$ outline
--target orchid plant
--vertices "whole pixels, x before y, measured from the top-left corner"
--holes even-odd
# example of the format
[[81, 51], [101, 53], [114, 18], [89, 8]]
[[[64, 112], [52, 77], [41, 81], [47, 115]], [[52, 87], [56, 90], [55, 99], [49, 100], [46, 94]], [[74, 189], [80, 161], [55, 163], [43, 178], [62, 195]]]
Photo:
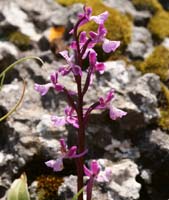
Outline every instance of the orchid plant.
[[[106, 11], [97, 16], [92, 16], [92, 8], [84, 6], [83, 10], [84, 12], [78, 15], [78, 19], [74, 27], [70, 32], [74, 38], [70, 45], [70, 48], [73, 52], [72, 56], [68, 50], [60, 52], [60, 55], [66, 60], [66, 64], [58, 68], [59, 69], [50, 75], [50, 82], [44, 85], [35, 84], [35, 90], [39, 92], [41, 95], [45, 95], [51, 87], [57, 92], [66, 94], [68, 104], [64, 112], [66, 116], [51, 116], [51, 120], [56, 127], [68, 124], [72, 125], [77, 131], [77, 143], [68, 149], [64, 139], [60, 139], [60, 150], [61, 154], [59, 158], [55, 160], [50, 160], [46, 162], [46, 165], [56, 171], [60, 171], [64, 168], [63, 162], [64, 158], [75, 159], [77, 167], [77, 191], [80, 191], [84, 186], [83, 178], [84, 174], [89, 178], [86, 188], [87, 200], [91, 200], [92, 196], [92, 189], [94, 181], [108, 181], [111, 174], [110, 168], [103, 173], [100, 172], [100, 166], [96, 160], [91, 161], [90, 169], [84, 165], [84, 157], [87, 152], [85, 148], [85, 130], [88, 123], [89, 116], [93, 110], [97, 109], [102, 110], [108, 109], [110, 117], [113, 120], [123, 117], [127, 113], [111, 105], [111, 101], [114, 99], [115, 93], [114, 89], [112, 89], [103, 97], [101, 97], [95, 102], [87, 108], [84, 106], [84, 98], [86, 93], [91, 86], [96, 72], [102, 74], [103, 74], [106, 69], [105, 63], [97, 61], [97, 54], [94, 48], [96, 44], [101, 43], [103, 51], [107, 53], [114, 52], [119, 47], [120, 43], [119, 41], [111, 41], [106, 38], [107, 31], [104, 25], [105, 20], [108, 18], [108, 12]], [[77, 91], [73, 91], [66, 88], [63, 84], [59, 83], [58, 78], [60, 76], [66, 76], [72, 72], [77, 87]], [[79, 28], [90, 21], [94, 21], [98, 26], [97, 32], [91, 31], [88, 34], [84, 31], [79, 32]], [[88, 60], [89, 65], [86, 71], [83, 70], [84, 60]], [[82, 191], [78, 197], [78, 200], [83, 200], [83, 193]], [[85, 82], [81, 81], [85, 79]]]

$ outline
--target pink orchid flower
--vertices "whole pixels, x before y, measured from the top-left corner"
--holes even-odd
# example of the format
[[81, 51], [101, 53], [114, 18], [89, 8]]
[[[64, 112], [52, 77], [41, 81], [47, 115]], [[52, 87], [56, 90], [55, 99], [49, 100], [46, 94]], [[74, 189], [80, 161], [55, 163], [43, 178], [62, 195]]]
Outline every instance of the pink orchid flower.
[[41, 94], [41, 96], [43, 96], [48, 92], [50, 88], [54, 88], [57, 92], [59, 92], [63, 91], [64, 86], [62, 86], [62, 85], [58, 83], [58, 74], [59, 73], [55, 72], [51, 74], [50, 79], [51, 82], [43, 85], [39, 84], [35, 84], [34, 87], [35, 90]]
[[112, 176], [112, 172], [110, 168], [107, 168], [103, 171], [102, 172], [100, 166], [96, 160], [93, 160], [90, 165], [90, 169], [88, 168], [84, 165], [84, 171], [85, 175], [89, 178], [87, 185], [87, 200], [90, 199], [91, 199], [92, 193], [92, 189], [94, 182], [95, 181], [101, 183], [105, 182], [109, 182], [110, 181]]
[[66, 61], [67, 61], [67, 65], [63, 65], [65, 66], [59, 68], [59, 71], [62, 76], [63, 74], [63, 76], [68, 74], [72, 71], [75, 76], [79, 76], [78, 75], [82, 76], [82, 72], [81, 68], [77, 65], [75, 65], [73, 60], [74, 56], [73, 55], [71, 56], [68, 55], [68, 51], [67, 50], [63, 50], [65, 51], [60, 52], [60, 56], [61, 54]]
[[59, 127], [57, 126], [62, 126], [67, 124], [71, 124], [72, 125], [76, 128], [78, 128], [79, 127], [78, 120], [76, 115], [72, 115], [74, 114], [74, 109], [71, 107], [67, 106], [65, 109], [65, 116], [51, 116], [51, 120], [52, 120], [54, 126]]
[[97, 109], [109, 109], [109, 114], [111, 119], [114, 120], [115, 120], [124, 116], [127, 114], [126, 112], [119, 109], [115, 107], [110, 105], [111, 100], [113, 99], [115, 95], [114, 94], [114, 89], [112, 89], [107, 93], [105, 98], [101, 97], [99, 99], [100, 104], [101, 105], [97, 106]]
[[58, 159], [54, 160], [50, 160], [44, 163], [49, 167], [54, 169], [53, 170], [53, 171], [58, 172], [58, 171], [62, 171], [64, 167], [63, 163], [63, 159], [67, 159], [78, 158], [86, 154], [87, 152], [87, 150], [86, 150], [82, 153], [81, 154], [77, 154], [77, 146], [73, 146], [69, 149], [68, 149], [64, 139], [60, 139], [60, 143], [61, 149], [60, 147], [61, 155]]
[[102, 13], [99, 15], [95, 16], [91, 16], [92, 14], [92, 9], [89, 7], [84, 6], [83, 11], [84, 9], [84, 13], [80, 13], [78, 16], [79, 20], [82, 20], [80, 24], [80, 26], [83, 25], [88, 22], [92, 20], [96, 22], [95, 23], [99, 24], [103, 24], [108, 17], [108, 12], [106, 11]]

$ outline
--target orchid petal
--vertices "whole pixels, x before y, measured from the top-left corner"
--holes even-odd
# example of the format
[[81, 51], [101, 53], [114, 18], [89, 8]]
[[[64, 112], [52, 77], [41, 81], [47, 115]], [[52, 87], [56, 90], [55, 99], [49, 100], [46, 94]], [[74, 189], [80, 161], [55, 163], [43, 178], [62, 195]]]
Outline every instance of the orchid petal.
[[95, 160], [93, 160], [90, 165], [91, 170], [93, 174], [93, 175], [97, 176], [100, 170], [100, 167], [97, 161]]
[[91, 66], [94, 66], [96, 64], [97, 56], [96, 58], [97, 55], [95, 51], [90, 51], [89, 56], [89, 62]]
[[97, 64], [95, 66], [96, 71], [99, 71], [101, 75], [102, 74], [103, 74], [105, 70], [105, 64], [100, 62], [97, 62]]
[[90, 170], [84, 165], [83, 168], [84, 168], [84, 172], [86, 176], [91, 177], [92, 175], [92, 171]]
[[113, 51], [114, 52], [120, 45], [120, 41], [111, 41], [107, 39], [104, 39], [104, 41], [102, 47], [104, 51], [104, 52], [109, 53]]
[[105, 182], [109, 182], [111, 180], [112, 176], [112, 171], [110, 167], [106, 167], [106, 169], [105, 170], [100, 172], [98, 176], [96, 177], [96, 181], [101, 183]]
[[58, 92], [63, 92], [64, 86], [62, 86], [62, 85], [58, 83], [54, 85], [55, 90]]
[[77, 42], [76, 41], [72, 41], [70, 45], [70, 48], [73, 49], [77, 49]]
[[69, 116], [66, 118], [67, 123], [71, 124], [72, 125], [76, 128], [79, 128], [79, 125], [77, 117]]
[[66, 122], [65, 117], [51, 116], [51, 120], [53, 123], [53, 125], [57, 127], [58, 126], [62, 126], [66, 124]]
[[72, 71], [75, 76], [79, 76], [77, 75], [82, 76], [82, 71], [80, 67], [81, 66], [75, 65], [73, 66], [72, 67]]
[[86, 32], [84, 31], [83, 30], [80, 34], [80, 35], [79, 39], [80, 43], [84, 44], [87, 40]]
[[98, 24], [103, 24], [108, 17], [108, 12], [106, 11], [97, 16], [91, 16], [90, 19], [93, 20]]
[[70, 59], [69, 54], [68, 56], [68, 52], [69, 51], [65, 50], [58, 53], [61, 55], [64, 59], [65, 57], [65, 60], [69, 61]]
[[61, 75], [64, 76], [70, 73], [71, 69], [70, 67], [60, 67], [59, 70], [58, 70]]
[[62, 137], [59, 141], [61, 146], [61, 150], [64, 154], [67, 150], [67, 146], [64, 139]]
[[111, 89], [106, 95], [105, 99], [105, 103], [109, 103], [114, 97], [115, 96], [115, 92], [114, 89]]
[[69, 150], [67, 154], [66, 153], [66, 158], [74, 158], [75, 154], [76, 156], [77, 146], [72, 146]]
[[110, 107], [109, 109], [109, 113], [110, 117], [112, 120], [117, 120], [115, 119], [121, 118], [127, 114], [126, 112], [114, 107]]
[[50, 79], [53, 84], [56, 84], [58, 80], [58, 74], [59, 73], [55, 72], [50, 75]]
[[54, 169], [53, 170], [56, 172], [64, 170], [63, 169], [63, 158], [60, 158], [56, 160], [50, 160], [44, 163], [49, 167]]
[[48, 83], [43, 85], [37, 84], [35, 84], [34, 87], [35, 90], [40, 93], [41, 96], [43, 96], [48, 92], [51, 87], [53, 87], [53, 84], [52, 83]]

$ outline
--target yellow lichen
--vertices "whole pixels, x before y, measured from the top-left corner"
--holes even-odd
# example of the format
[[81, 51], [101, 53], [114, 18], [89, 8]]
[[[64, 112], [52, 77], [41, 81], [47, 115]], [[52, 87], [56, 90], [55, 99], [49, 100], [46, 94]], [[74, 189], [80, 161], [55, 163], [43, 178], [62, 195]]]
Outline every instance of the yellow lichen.
[[147, 73], [149, 72], [154, 73], [160, 76], [161, 80], [165, 81], [169, 79], [169, 50], [163, 46], [159, 45], [161, 46], [157, 46], [149, 57], [145, 59], [146, 60], [142, 63], [140, 68], [143, 73]]
[[163, 101], [161, 106], [160, 107], [160, 112], [161, 116], [158, 122], [159, 126], [163, 129], [165, 130], [169, 130], [169, 90], [167, 86], [163, 83], [161, 83], [161, 87], [164, 100], [163, 98], [162, 102]]
[[13, 43], [17, 46], [22, 50], [25, 50], [29, 48], [30, 46], [30, 41], [31, 43], [29, 36], [26, 35], [18, 31], [14, 31], [16, 32], [12, 32], [8, 37], [8, 40]]
[[150, 20], [148, 26], [148, 28], [156, 38], [161, 40], [165, 38], [165, 37], [169, 37], [169, 12], [165, 11], [160, 11], [156, 13]]
[[51, 27], [49, 31], [49, 38], [48, 38], [50, 42], [55, 41], [53, 40], [58, 39], [62, 38], [65, 30], [66, 29], [62, 26], [58, 26], [60, 27]]
[[149, 10], [154, 13], [158, 11], [164, 10], [163, 9], [161, 5], [158, 1], [159, 0], [132, 0], [133, 4], [138, 8], [136, 9], [145, 10]]
[[39, 200], [49, 200], [56, 199], [59, 186], [63, 183], [63, 178], [58, 177], [50, 175], [47, 176], [43, 175], [37, 178], [38, 183], [37, 188], [37, 189]]
[[55, 1], [65, 6], [69, 6], [76, 3], [81, 3], [85, 4], [86, 0], [57, 0]]

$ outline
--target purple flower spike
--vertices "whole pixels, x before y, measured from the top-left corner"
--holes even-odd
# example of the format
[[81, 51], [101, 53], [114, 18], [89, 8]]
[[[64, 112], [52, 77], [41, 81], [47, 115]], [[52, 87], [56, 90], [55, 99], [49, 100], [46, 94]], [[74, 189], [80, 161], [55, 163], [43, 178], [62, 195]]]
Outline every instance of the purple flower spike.
[[34, 89], [38, 92], [39, 92], [41, 96], [43, 96], [48, 92], [51, 87], [53, 87], [53, 84], [52, 83], [48, 83], [44, 85], [36, 84], [34, 85]]
[[104, 52], [108, 53], [113, 52], [120, 46], [120, 41], [111, 41], [107, 39], [105, 39], [103, 44], [102, 47], [104, 51]]

